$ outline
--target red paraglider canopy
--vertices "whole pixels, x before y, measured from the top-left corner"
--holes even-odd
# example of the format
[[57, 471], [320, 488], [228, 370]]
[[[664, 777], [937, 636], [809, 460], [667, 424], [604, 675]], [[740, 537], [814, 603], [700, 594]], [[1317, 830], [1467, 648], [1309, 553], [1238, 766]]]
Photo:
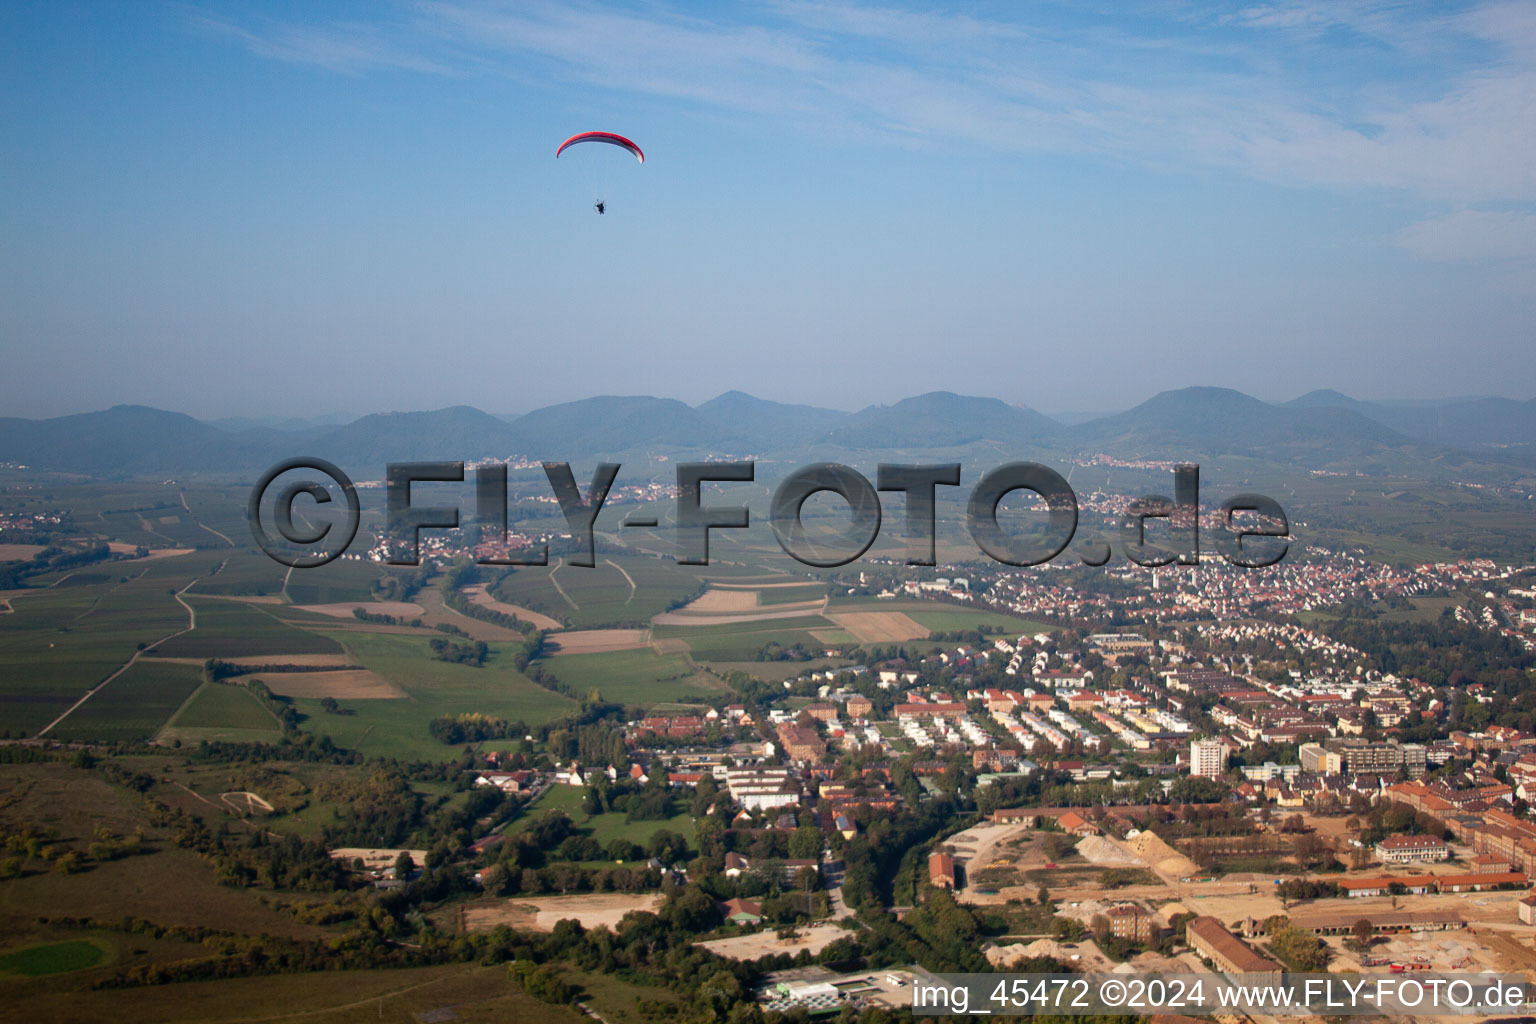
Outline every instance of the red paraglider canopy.
[[599, 142], [617, 146], [625, 149], [634, 154], [639, 162], [643, 164], [644, 160], [644, 155], [640, 148], [632, 141], [624, 137], [613, 133], [597, 131], [578, 133], [567, 139], [556, 150], [557, 159], [565, 149], [573, 145], [586, 142]]

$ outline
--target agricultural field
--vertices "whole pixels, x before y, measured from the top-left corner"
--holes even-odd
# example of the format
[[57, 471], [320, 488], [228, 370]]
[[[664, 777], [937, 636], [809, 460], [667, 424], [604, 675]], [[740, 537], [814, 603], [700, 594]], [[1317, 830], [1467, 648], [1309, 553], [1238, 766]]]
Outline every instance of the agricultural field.
[[288, 624], [277, 617], [270, 606], [223, 600], [197, 599], [194, 592], [185, 597], [197, 612], [196, 630], [157, 646], [155, 653], [158, 657], [197, 658], [340, 652], [335, 641]]
[[276, 742], [281, 736], [281, 725], [275, 717], [245, 686], [213, 682], [203, 684], [182, 706], [161, 731], [158, 739], [161, 743], [179, 739], [184, 743], [195, 743], [202, 740], [216, 740], [238, 742]]
[[705, 582], [700, 575], [710, 567], [677, 566], [674, 560], [600, 553], [593, 568], [575, 567], [556, 558], [549, 567], [523, 567], [512, 571], [489, 590], [495, 599], [546, 615], [577, 629], [649, 625], [650, 618], [701, 593]]
[[108, 742], [121, 741], [128, 742], [148, 740], [154, 736], [202, 684], [202, 671], [198, 666], [145, 660], [139, 661], [94, 694], [53, 728], [48, 736], [63, 740], [84, 739]]
[[188, 611], [171, 596], [194, 578], [185, 570], [186, 558], [161, 561], [107, 563], [90, 573], [76, 572], [54, 585], [9, 592], [6, 601], [11, 611], [0, 615], [0, 660], [9, 670], [0, 674], [0, 698], [6, 705], [4, 730], [31, 735], [126, 662], [141, 647], [188, 627]]
[[604, 699], [629, 704], [645, 704], [691, 696], [706, 696], [728, 691], [727, 687], [715, 676], [698, 668], [688, 657], [678, 654], [659, 654], [649, 646], [641, 649], [600, 653], [562, 655], [539, 662], [545, 672], [556, 677], [581, 694], [594, 687], [600, 691]]
[[811, 601], [819, 601], [826, 596], [828, 587], [824, 584], [818, 583], [809, 583], [802, 585], [773, 585], [761, 587], [755, 591], [759, 607]]
[[756, 661], [760, 650], [767, 644], [776, 643], [783, 647], [801, 644], [808, 650], [818, 652], [826, 646], [812, 634], [812, 630], [835, 628], [833, 623], [817, 614], [753, 622], [739, 622], [697, 626], [655, 626], [652, 631], [653, 641], [681, 640], [696, 661]]
[[829, 609], [830, 614], [874, 612], [901, 613], [932, 632], [950, 632], [966, 630], [977, 630], [1012, 635], [1045, 631], [1055, 628], [1037, 621], [986, 608], [967, 608], [956, 604], [917, 600], [875, 600], [867, 598], [834, 598]]
[[[368, 754], [443, 761], [457, 757], [460, 749], [439, 743], [427, 730], [432, 717], [478, 712], [535, 725], [568, 712], [576, 706], [570, 699], [538, 686], [512, 667], [512, 658], [505, 645], [490, 644], [491, 655], [483, 668], [434, 660], [428, 646], [428, 637], [359, 632], [335, 635], [352, 662], [374, 673], [404, 694], [404, 699], [359, 699], [338, 695], [344, 714], [325, 714], [318, 697], [294, 699], [295, 706], [308, 717], [300, 726], [306, 731], [330, 736], [336, 744]], [[273, 675], [264, 680], [275, 690], [281, 690], [288, 681]]]

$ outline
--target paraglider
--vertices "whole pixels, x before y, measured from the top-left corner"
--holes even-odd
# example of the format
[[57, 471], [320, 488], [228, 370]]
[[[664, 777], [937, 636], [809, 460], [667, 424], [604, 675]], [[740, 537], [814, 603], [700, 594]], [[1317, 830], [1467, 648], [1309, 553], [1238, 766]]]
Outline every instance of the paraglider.
[[[556, 152], [557, 159], [570, 147], [585, 143], [601, 143], [618, 147], [627, 151], [636, 157], [638, 163], [644, 164], [644, 155], [640, 147], [627, 138], [610, 132], [590, 131], [571, 136], [558, 146]], [[593, 203], [594, 210], [600, 215], [605, 214], [607, 204], [605, 199], [600, 198]]]

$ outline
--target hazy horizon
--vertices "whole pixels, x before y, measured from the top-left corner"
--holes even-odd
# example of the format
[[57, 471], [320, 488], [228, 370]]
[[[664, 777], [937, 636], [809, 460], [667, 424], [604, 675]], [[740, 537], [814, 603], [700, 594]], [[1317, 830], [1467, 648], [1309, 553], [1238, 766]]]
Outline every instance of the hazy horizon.
[[[1466, 3], [1422, 9], [1292, 2], [1253, 6], [977, 7], [963, 15], [908, 8], [783, 3], [754, 8], [463, 3], [289, 6], [21, 4], [2, 13], [8, 159], [0, 167], [0, 221], [8, 241], [0, 301], [5, 413], [38, 418], [135, 402], [202, 416], [316, 416], [466, 404], [503, 414], [599, 394], [656, 394], [696, 404], [735, 387], [775, 400], [851, 410], [936, 389], [991, 396], [1039, 410], [1124, 409], [1160, 391], [1205, 382], [1280, 402], [1326, 386], [1365, 400], [1536, 393], [1536, 364], [1528, 356], [1536, 314], [1536, 10], [1520, 4]], [[560, 139], [589, 128], [622, 132], [647, 150], [644, 166], [609, 146], [553, 156]]]

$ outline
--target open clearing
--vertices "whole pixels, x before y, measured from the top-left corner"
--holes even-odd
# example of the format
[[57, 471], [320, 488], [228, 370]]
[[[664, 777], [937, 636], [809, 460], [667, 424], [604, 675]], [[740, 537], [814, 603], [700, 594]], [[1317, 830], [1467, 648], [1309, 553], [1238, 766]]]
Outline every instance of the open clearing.
[[562, 630], [564, 627], [562, 623], [548, 616], [520, 606], [499, 601], [487, 592], [487, 585], [482, 583], [464, 587], [464, 593], [472, 603], [527, 622], [541, 630], [549, 631]]
[[409, 620], [422, 616], [426, 611], [420, 605], [408, 602], [384, 602], [359, 601], [325, 604], [303, 605], [294, 606], [297, 610], [339, 618], [354, 618], [354, 609], [360, 608], [368, 614], [392, 616]]
[[646, 647], [650, 644], [650, 631], [643, 629], [607, 629], [563, 632], [557, 636], [546, 638], [545, 649], [555, 655], [586, 654], [638, 649]]
[[903, 612], [841, 612], [829, 616], [837, 623], [860, 640], [867, 643], [901, 641], [927, 638], [930, 631]]
[[763, 956], [785, 953], [796, 955], [803, 950], [815, 955], [838, 939], [850, 934], [836, 924], [824, 923], [801, 928], [794, 939], [780, 939], [773, 930], [699, 942], [698, 945], [720, 956], [738, 960], [753, 960]]
[[513, 927], [551, 933], [559, 920], [576, 919], [585, 929], [604, 925], [615, 930], [624, 916], [633, 911], [656, 912], [665, 900], [660, 894], [634, 894], [614, 893], [550, 897], [518, 898], [468, 905], [462, 913], [466, 931], [486, 931], [503, 924]]
[[331, 697], [337, 700], [401, 699], [409, 696], [373, 670], [365, 669], [346, 669], [348, 670], [291, 673], [272, 673], [260, 675], [262, 682], [274, 693], [289, 697], [316, 699]]
[[[330, 850], [331, 858], [343, 860], [349, 863], [360, 858], [367, 870], [382, 870], [393, 867], [402, 849], [364, 848], [341, 847]], [[424, 850], [407, 849], [402, 852], [408, 852], [417, 865], [423, 864], [428, 852]]]

